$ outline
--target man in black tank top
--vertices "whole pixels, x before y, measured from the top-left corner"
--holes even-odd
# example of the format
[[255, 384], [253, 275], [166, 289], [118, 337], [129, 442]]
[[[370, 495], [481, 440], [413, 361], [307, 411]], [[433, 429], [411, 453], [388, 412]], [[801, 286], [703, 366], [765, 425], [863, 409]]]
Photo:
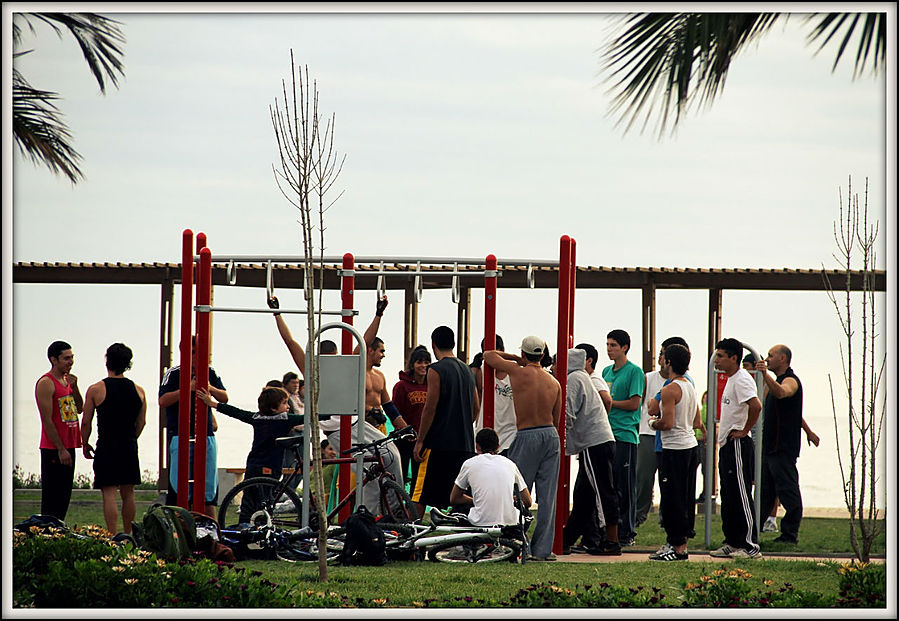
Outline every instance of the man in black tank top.
[[[774, 541], [797, 544], [803, 509], [796, 463], [800, 452], [802, 419], [802, 384], [790, 366], [791, 350], [784, 345], [775, 345], [769, 350], [766, 360], [756, 363], [756, 370], [762, 372], [766, 387], [763, 414], [761, 498], [761, 514], [765, 516], [770, 514], [776, 499], [779, 499], [786, 512], [781, 521], [781, 536]], [[774, 375], [768, 374], [769, 369]]]
[[423, 514], [426, 505], [445, 509], [450, 503], [449, 497], [456, 477], [464, 461], [475, 455], [474, 447], [473, 424], [479, 411], [479, 400], [473, 373], [468, 365], [458, 359], [453, 352], [455, 344], [453, 331], [448, 326], [441, 326], [432, 331], [432, 347], [436, 361], [428, 367], [427, 381], [428, 391], [422, 415], [418, 438], [413, 449], [413, 457], [421, 463], [411, 497], [418, 504], [419, 513]]

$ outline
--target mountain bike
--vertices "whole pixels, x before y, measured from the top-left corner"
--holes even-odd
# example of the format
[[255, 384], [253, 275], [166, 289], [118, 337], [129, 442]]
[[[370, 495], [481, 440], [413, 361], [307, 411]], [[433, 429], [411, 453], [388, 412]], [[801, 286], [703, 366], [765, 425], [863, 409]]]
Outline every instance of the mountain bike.
[[[292, 471], [280, 479], [261, 476], [247, 479], [232, 488], [225, 496], [219, 509], [218, 520], [223, 529], [230, 529], [238, 525], [247, 525], [255, 527], [270, 527], [277, 530], [296, 531], [302, 527], [302, 501], [298, 492], [290, 484], [300, 479], [302, 472], [302, 437], [277, 438], [276, 443], [294, 452]], [[419, 516], [415, 505], [400, 483], [396, 482], [385, 465], [386, 444], [401, 439], [415, 438], [415, 430], [409, 426], [392, 432], [387, 436], [365, 444], [356, 445], [342, 452], [350, 458], [322, 459], [322, 465], [355, 463], [355, 457], [361, 453], [370, 453], [362, 459], [369, 467], [363, 467], [363, 485], [376, 480], [380, 488], [379, 508], [384, 521], [401, 524], [417, 521]], [[341, 509], [356, 500], [356, 487], [354, 486], [342, 496], [331, 512], [326, 514], [327, 524], [333, 524]], [[316, 493], [310, 493], [309, 527], [317, 532], [321, 512]]]
[[417, 559], [421, 560], [426, 556], [430, 561], [453, 563], [483, 563], [504, 561], [525, 563], [529, 553], [528, 529], [534, 518], [521, 504], [516, 485], [515, 490], [516, 506], [520, 512], [518, 524], [483, 526], [472, 525], [464, 514], [445, 513], [433, 507], [429, 513], [430, 523], [392, 524], [380, 521], [379, 526], [384, 530], [388, 555], [396, 557], [404, 551], [412, 552]]

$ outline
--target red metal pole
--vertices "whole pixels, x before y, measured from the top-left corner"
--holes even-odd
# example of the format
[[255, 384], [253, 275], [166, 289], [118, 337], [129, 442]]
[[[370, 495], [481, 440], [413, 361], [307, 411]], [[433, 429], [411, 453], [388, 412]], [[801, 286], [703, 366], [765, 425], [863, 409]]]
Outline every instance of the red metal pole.
[[571, 237], [570, 270], [569, 309], [569, 333], [568, 348], [574, 348], [574, 341], [573, 337], [574, 333], [575, 299], [576, 281], [576, 240]]
[[[491, 254], [486, 257], [486, 270], [494, 274], [485, 276], [485, 323], [484, 350], [487, 351], [496, 349], [496, 324], [497, 260], [495, 255]], [[486, 364], [482, 364], [483, 378], [483, 428], [493, 428], [494, 422], [495, 394], [494, 382], [495, 372], [493, 368]]]
[[[188, 507], [189, 458], [190, 444], [189, 440], [190, 430], [190, 386], [192, 374], [192, 328], [193, 312], [192, 308], [193, 292], [193, 232], [189, 229], [184, 229], [182, 236], [181, 330], [180, 353], [180, 369], [179, 398], [177, 482], [177, 504], [184, 508]], [[174, 466], [170, 462], [169, 469]]]
[[560, 441], [560, 465], [557, 491], [555, 529], [553, 549], [555, 554], [562, 554], [562, 530], [568, 517], [569, 509], [569, 487], [567, 461], [565, 454], [565, 426], [567, 383], [567, 365], [568, 345], [571, 331], [569, 324], [571, 317], [571, 240], [567, 235], [563, 235], [560, 240], [558, 324], [555, 375], [561, 386], [561, 410], [558, 430]]
[[[341, 291], [342, 307], [343, 311], [351, 311], [354, 306], [354, 256], [350, 253], [346, 253], [343, 258], [343, 273]], [[341, 453], [351, 447], [352, 420], [350, 416], [341, 416], [340, 423], [340, 447]], [[351, 488], [350, 475], [350, 469], [348, 465], [340, 464], [338, 474], [338, 486], [342, 493]], [[355, 340], [350, 332], [342, 329], [342, 354], [350, 356], [353, 352]], [[349, 517], [352, 508], [348, 502], [339, 512], [338, 519], [341, 523]], [[353, 325], [353, 314], [345, 313], [342, 318], [344, 323]]]
[[[207, 406], [199, 399], [195, 399], [195, 439], [193, 473], [194, 485], [193, 510], [205, 514], [206, 459], [207, 453]], [[196, 389], [208, 390], [209, 364], [209, 356], [210, 312], [199, 312], [197, 316]], [[197, 282], [197, 305], [209, 305], [211, 298], [211, 250], [204, 246], [199, 251], [200, 258]], [[199, 243], [201, 234], [197, 237]]]

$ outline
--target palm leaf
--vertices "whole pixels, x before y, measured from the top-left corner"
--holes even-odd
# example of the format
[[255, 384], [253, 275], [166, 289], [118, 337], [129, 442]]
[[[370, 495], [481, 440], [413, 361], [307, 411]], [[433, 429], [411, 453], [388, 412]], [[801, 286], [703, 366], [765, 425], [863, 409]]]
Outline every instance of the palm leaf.
[[[32, 87], [18, 70], [13, 69], [13, 132], [18, 150], [37, 164], [43, 164], [55, 174], [63, 174], [74, 183], [84, 178], [79, 166], [81, 157], [71, 144], [72, 137], [55, 102], [59, 97], [57, 93]], [[125, 40], [117, 21], [92, 13], [65, 14], [61, 13], [18, 13], [33, 32], [33, 19], [47, 24], [61, 37], [63, 27], [75, 38], [90, 69], [98, 83], [101, 92], [105, 93], [107, 79], [117, 87], [119, 77], [124, 75], [121, 45]], [[22, 44], [20, 25], [14, 19], [12, 35], [15, 49]], [[28, 51], [15, 53], [12, 57], [17, 58]]]
[[[789, 15], [780, 13], [684, 13], [650, 14], [645, 13], [624, 16], [623, 32], [612, 41], [604, 52], [601, 62], [607, 81], [612, 81], [610, 113], [619, 116], [615, 125], [625, 125], [625, 134], [642, 118], [641, 133], [655, 118], [660, 138], [670, 128], [674, 130], [691, 106], [710, 105], [722, 90], [732, 61], [746, 45], [768, 32], [774, 23]], [[860, 75], [871, 60], [873, 74], [884, 66], [886, 51], [886, 13], [871, 14], [817, 14], [807, 18], [819, 20], [809, 37], [809, 43], [823, 37], [818, 52], [833, 40], [839, 40], [834, 69], [847, 48], [854, 33], [859, 30], [859, 46], [856, 56], [854, 77]]]
[[862, 75], [865, 71], [870, 55], [872, 64], [871, 69], [872, 74], [876, 74], [884, 64], [886, 55], [886, 38], [887, 18], [886, 13], [848, 14], [832, 14], [817, 14], [809, 17], [807, 21], [819, 20], [808, 37], [808, 42], [811, 43], [820, 38], [825, 37], [814, 54], [819, 52], [837, 35], [842, 34], [843, 38], [838, 48], [832, 69], [836, 69], [857, 27], [861, 21], [858, 49], [856, 55], [853, 79]]

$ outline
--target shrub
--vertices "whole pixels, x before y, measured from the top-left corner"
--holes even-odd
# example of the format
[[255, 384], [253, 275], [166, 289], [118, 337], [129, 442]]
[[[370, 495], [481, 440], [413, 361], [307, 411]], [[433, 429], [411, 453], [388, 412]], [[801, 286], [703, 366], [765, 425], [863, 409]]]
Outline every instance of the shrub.
[[798, 592], [789, 582], [776, 589], [772, 580], [763, 580], [762, 584], [768, 589], [762, 590], [749, 584], [749, 580], [753, 577], [749, 572], [740, 568], [730, 569], [725, 565], [709, 574], [701, 576], [698, 582], [688, 582], [683, 585], [682, 605], [686, 607], [721, 607], [736, 608], [759, 607], [827, 607], [830, 601], [817, 593]]
[[42, 533], [35, 528], [31, 535], [15, 532], [13, 563], [13, 606], [18, 607], [61, 607], [74, 608], [99, 607], [271, 607], [335, 605], [334, 599], [308, 595], [293, 599], [290, 587], [274, 584], [257, 571], [249, 571], [231, 564], [196, 558], [171, 564], [146, 551], [134, 548], [129, 544], [119, 547], [110, 544], [105, 530], [97, 527], [76, 530], [75, 534], [52, 530]]
[[842, 607], [885, 607], [886, 570], [884, 565], [856, 562], [844, 563], [839, 569], [840, 577], [839, 596], [836, 600], [836, 605]]

